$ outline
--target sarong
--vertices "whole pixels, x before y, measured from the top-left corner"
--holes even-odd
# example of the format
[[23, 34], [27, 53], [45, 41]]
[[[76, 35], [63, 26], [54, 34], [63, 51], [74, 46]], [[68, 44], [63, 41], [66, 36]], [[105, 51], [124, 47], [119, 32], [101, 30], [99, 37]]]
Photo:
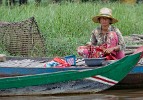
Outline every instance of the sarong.
[[106, 59], [110, 60], [114, 60], [123, 58], [125, 55], [123, 50], [117, 51], [119, 52], [114, 51], [109, 54], [107, 54], [105, 55], [103, 51], [105, 49], [115, 47], [118, 45], [118, 38], [116, 33], [115, 32], [111, 32], [107, 34], [107, 39], [106, 43], [103, 44], [98, 46], [88, 45], [83, 46], [79, 46], [77, 49], [78, 54], [83, 57], [86, 58], [95, 58], [106, 57]]

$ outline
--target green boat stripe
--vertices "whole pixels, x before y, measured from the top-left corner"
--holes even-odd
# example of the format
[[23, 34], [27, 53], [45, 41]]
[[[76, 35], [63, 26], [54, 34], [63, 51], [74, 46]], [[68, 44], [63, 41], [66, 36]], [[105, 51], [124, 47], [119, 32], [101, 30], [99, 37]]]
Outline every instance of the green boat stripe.
[[139, 60], [141, 53], [137, 53], [139, 54], [136, 54], [124, 57], [123, 59], [119, 60], [116, 62], [101, 68], [89, 70], [75, 71], [71, 71], [61, 72], [49, 74], [46, 73], [44, 74], [21, 76], [5, 78], [0, 78], [0, 89], [14, 88], [18, 88], [22, 87], [38, 85], [54, 83], [63, 82], [71, 80], [76, 80], [90, 77], [98, 75], [100, 75], [116, 81], [119, 81], [124, 78], [133, 67]]

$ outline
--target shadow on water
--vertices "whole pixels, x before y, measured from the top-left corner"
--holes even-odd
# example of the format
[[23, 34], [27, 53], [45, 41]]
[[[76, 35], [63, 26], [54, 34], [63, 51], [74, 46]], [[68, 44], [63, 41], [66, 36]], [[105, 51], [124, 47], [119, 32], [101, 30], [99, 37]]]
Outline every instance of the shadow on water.
[[108, 90], [98, 93], [92, 93], [88, 94], [90, 93], [80, 94], [64, 94], [52, 95], [48, 96], [50, 95], [34, 96], [14, 96], [0, 97], [0, 100], [143, 100], [143, 89], [125, 89], [123, 90]]

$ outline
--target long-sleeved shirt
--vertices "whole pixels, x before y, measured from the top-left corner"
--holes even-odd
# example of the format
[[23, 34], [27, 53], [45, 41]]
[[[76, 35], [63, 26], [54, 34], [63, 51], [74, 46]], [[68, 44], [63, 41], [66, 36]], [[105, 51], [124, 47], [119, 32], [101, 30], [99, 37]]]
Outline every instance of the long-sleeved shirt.
[[[104, 35], [103, 33], [102, 35], [101, 26], [98, 27], [92, 31], [91, 37], [90, 40], [91, 43], [96, 46], [99, 45], [101, 45], [107, 42], [107, 34]], [[125, 50], [126, 47], [125, 44], [122, 34], [119, 29], [115, 27], [110, 25], [108, 29], [108, 33], [111, 32], [111, 31], [116, 33], [118, 38], [118, 45], [120, 46], [120, 50]]]

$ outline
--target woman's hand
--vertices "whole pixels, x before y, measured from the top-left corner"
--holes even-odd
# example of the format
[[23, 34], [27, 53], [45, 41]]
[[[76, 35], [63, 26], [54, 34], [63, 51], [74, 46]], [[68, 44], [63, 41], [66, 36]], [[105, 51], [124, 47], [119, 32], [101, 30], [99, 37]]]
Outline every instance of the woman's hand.
[[113, 52], [114, 51], [114, 47], [112, 48], [108, 48], [103, 50], [104, 54], [109, 54]]

